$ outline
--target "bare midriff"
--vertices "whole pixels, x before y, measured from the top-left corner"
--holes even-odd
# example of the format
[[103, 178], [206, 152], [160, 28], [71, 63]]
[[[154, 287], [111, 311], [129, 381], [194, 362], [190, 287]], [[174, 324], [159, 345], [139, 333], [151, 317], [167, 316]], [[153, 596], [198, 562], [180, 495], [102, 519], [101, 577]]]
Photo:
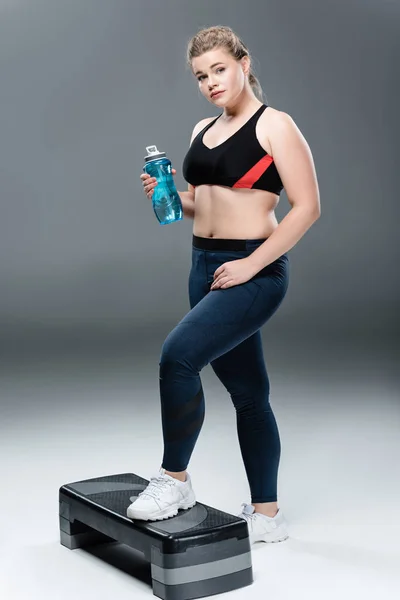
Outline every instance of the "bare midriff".
[[279, 195], [263, 190], [241, 188], [233, 189], [228, 187], [213, 185], [200, 185], [195, 190], [195, 213], [193, 223], [193, 234], [202, 237], [232, 239], [257, 239], [269, 237], [278, 225], [274, 211], [279, 201]]

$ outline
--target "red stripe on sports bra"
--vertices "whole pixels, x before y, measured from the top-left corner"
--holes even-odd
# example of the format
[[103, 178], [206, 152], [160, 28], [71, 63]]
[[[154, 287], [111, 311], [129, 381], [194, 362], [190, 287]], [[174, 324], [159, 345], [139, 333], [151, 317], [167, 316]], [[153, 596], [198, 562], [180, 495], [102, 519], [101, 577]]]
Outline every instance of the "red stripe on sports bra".
[[231, 187], [236, 188], [252, 188], [255, 182], [257, 181], [270, 165], [273, 161], [273, 157], [267, 154], [261, 159], [247, 172]]

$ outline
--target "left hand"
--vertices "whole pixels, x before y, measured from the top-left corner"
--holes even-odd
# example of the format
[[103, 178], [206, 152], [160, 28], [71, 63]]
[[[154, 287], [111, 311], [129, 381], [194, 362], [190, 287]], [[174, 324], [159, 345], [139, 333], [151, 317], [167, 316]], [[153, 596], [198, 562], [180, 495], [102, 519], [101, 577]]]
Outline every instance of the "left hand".
[[214, 281], [209, 290], [214, 290], [219, 288], [224, 289], [246, 282], [254, 276], [258, 271], [250, 261], [246, 258], [226, 262], [218, 267], [214, 273]]

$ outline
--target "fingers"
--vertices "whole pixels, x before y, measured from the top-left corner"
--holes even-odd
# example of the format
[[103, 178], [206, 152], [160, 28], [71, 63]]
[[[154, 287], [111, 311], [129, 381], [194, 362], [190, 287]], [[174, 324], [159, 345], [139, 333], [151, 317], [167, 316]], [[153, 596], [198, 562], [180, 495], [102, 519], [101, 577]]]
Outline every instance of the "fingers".
[[140, 175], [141, 180], [142, 180], [144, 191], [148, 199], [152, 198], [154, 188], [157, 184], [157, 182], [156, 178], [152, 177], [147, 173], [144, 173]]
[[[154, 188], [157, 184], [157, 182], [156, 178], [152, 177], [147, 173], [141, 173], [140, 177], [142, 181], [145, 194], [150, 200], [152, 197]], [[174, 176], [176, 174], [176, 170], [172, 167], [171, 171]]]

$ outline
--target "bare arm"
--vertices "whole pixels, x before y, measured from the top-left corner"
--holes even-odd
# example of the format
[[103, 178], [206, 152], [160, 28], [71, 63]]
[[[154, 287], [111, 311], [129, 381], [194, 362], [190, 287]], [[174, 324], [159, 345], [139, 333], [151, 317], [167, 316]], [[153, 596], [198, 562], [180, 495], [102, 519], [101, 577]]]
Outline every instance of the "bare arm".
[[187, 190], [189, 191], [178, 191], [179, 196], [182, 204], [183, 212], [185, 218], [193, 219], [195, 215], [195, 210], [194, 191]]
[[321, 212], [319, 190], [313, 158], [307, 142], [291, 117], [285, 113], [279, 111], [270, 126], [270, 133], [269, 137], [276, 166], [281, 178], [290, 204], [292, 208], [265, 242], [251, 254], [251, 261], [258, 270], [271, 263], [294, 246], [320, 216]]

